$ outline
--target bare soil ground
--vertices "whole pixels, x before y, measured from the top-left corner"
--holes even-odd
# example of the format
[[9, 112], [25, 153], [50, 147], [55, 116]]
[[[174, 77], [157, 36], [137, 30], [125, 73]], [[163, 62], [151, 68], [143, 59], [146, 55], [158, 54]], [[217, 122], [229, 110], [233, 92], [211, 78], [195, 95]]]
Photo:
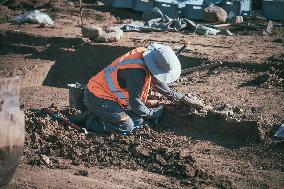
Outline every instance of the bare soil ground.
[[[50, 6], [47, 1], [0, 1], [1, 18], [0, 31], [0, 77], [22, 76], [21, 97], [21, 105], [26, 117], [26, 138], [24, 155], [14, 178], [7, 188], [208, 188], [284, 188], [284, 142], [273, 138], [273, 134], [284, 121], [284, 95], [283, 91], [284, 67], [284, 35], [281, 23], [276, 23], [273, 34], [264, 36], [262, 32], [267, 21], [262, 20], [247, 22], [232, 29], [234, 36], [200, 36], [186, 32], [177, 33], [171, 32], [160, 33], [156, 32], [142, 33], [137, 32], [125, 33], [121, 41], [109, 44], [95, 43], [81, 37], [79, 22], [78, 3], [71, 1], [53, 1]], [[197, 94], [217, 110], [233, 107], [233, 114], [220, 117], [215, 115], [190, 112], [189, 108], [166, 100], [160, 102], [166, 105], [166, 110], [159, 126], [139, 131], [127, 137], [91, 134], [87, 135], [78, 132], [46, 114], [41, 108], [49, 108], [66, 117], [76, 114], [77, 110], [69, 108], [67, 84], [77, 82], [83, 83], [107, 65], [116, 57], [137, 46], [146, 46], [154, 40], [169, 45], [174, 49], [179, 49], [188, 39], [192, 44], [180, 57], [183, 69], [217, 61], [224, 62], [222, 67], [198, 71], [184, 75], [171, 86], [178, 91]], [[104, 27], [128, 22], [132, 19], [140, 19], [141, 14], [128, 10], [115, 9], [98, 4], [84, 4], [84, 22]], [[55, 25], [51, 27], [40, 27], [34, 24], [15, 25], [9, 22], [15, 15], [35, 8], [42, 8], [54, 19]]]

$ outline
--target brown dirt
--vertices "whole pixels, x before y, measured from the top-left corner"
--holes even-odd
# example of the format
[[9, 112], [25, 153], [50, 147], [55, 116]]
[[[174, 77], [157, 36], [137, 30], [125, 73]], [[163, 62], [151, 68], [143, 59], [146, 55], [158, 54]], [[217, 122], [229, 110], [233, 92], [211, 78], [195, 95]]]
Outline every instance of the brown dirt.
[[[168, 32], [162, 33], [151, 32], [147, 33], [125, 33], [124, 38], [118, 43], [106, 44], [94, 43], [80, 37], [78, 3], [71, 1], [54, 1], [49, 8], [46, 0], [32, 4], [36, 7], [42, 7], [52, 16], [56, 25], [43, 28], [33, 24], [14, 25], [6, 22], [29, 8], [13, 8], [0, 2], [0, 13], [0, 77], [7, 77], [17, 75], [23, 77], [20, 98], [22, 107], [26, 115], [26, 142], [24, 156], [15, 176], [8, 188], [93, 188], [97, 186], [101, 188], [116, 188], [120, 187], [141, 188], [203, 188], [207, 187], [218, 188], [284, 188], [284, 166], [283, 142], [273, 138], [273, 134], [284, 120], [283, 87], [283, 51], [283, 29], [278, 22], [272, 35], [263, 36], [261, 28], [265, 28], [267, 21], [261, 20], [255, 21], [251, 20], [234, 28], [235, 36], [199, 36], [185, 32], [179, 33]], [[159, 126], [148, 130], [143, 130], [128, 137], [92, 135], [83, 135], [45, 114], [41, 109], [55, 104], [58, 109], [53, 109], [68, 117], [78, 111], [68, 108], [68, 90], [66, 85], [77, 81], [83, 83], [117, 57], [136, 46], [146, 46], [153, 40], [169, 45], [174, 49], [178, 49], [188, 39], [192, 44], [180, 57], [183, 69], [222, 60], [225, 66], [195, 72], [185, 75], [171, 85], [178, 91], [196, 93], [217, 110], [221, 110], [231, 107], [235, 110], [232, 116], [219, 117], [215, 115], [200, 113], [191, 113], [188, 107], [174, 104], [162, 99], [167, 108]], [[84, 4], [84, 18], [86, 23], [104, 27], [140, 18], [140, 14], [127, 10], [116, 9], [101, 5]]]

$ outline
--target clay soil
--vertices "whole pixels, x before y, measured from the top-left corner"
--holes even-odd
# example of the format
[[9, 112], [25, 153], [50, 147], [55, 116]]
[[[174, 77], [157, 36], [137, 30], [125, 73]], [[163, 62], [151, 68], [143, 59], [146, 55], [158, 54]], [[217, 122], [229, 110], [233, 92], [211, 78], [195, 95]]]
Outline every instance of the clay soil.
[[[23, 157], [14, 177], [7, 188], [284, 188], [284, 142], [272, 136], [284, 121], [284, 95], [283, 91], [284, 81], [284, 35], [282, 23], [275, 22], [273, 33], [269, 35], [262, 35], [268, 21], [254, 17], [242, 24], [229, 27], [235, 36], [199, 36], [188, 31], [176, 32], [154, 32], [144, 33], [136, 32], [124, 33], [122, 40], [116, 43], [94, 43], [87, 39], [82, 38], [80, 30], [79, 7], [77, 1], [54, 1], [50, 4], [46, 1], [0, 1], [0, 77], [18, 76], [22, 78], [20, 99], [21, 107], [25, 114], [26, 128], [26, 139]], [[192, 112], [189, 107], [160, 98], [160, 103], [164, 104], [166, 109], [159, 125], [139, 130], [128, 136], [85, 134], [79, 132], [46, 113], [44, 107], [68, 119], [80, 111], [69, 107], [67, 84], [77, 82], [86, 83], [91, 76], [95, 74], [117, 57], [135, 47], [147, 45], [154, 41], [169, 45], [175, 50], [181, 47], [185, 42], [190, 41], [191, 45], [179, 56], [183, 69], [219, 61], [223, 62], [222, 66], [193, 72], [181, 76], [181, 78], [170, 86], [180, 92], [197, 94], [208, 104], [212, 105], [216, 111], [226, 113], [217, 115], [209, 113]], [[141, 14], [130, 10], [116, 9], [98, 3], [90, 4], [84, 2], [84, 23], [105, 27], [141, 19]], [[45, 27], [34, 24], [15, 25], [9, 21], [17, 15], [36, 8], [43, 9], [55, 22], [55, 26]]]

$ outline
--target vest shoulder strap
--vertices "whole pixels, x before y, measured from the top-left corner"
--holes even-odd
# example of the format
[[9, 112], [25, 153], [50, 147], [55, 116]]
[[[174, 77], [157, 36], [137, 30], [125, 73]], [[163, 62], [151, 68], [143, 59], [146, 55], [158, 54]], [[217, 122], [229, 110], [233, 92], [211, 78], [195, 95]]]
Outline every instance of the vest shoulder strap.
[[117, 97], [123, 100], [127, 99], [123, 93], [118, 89], [117, 88], [114, 83], [112, 76], [111, 78], [111, 74], [113, 71], [117, 71], [118, 67], [124, 65], [122, 66], [129, 65], [138, 64], [142, 65], [144, 64], [144, 60], [142, 59], [128, 59], [120, 61], [117, 65], [113, 66], [107, 66], [104, 71], [105, 73], [105, 78], [108, 85], [111, 91], [116, 94]]

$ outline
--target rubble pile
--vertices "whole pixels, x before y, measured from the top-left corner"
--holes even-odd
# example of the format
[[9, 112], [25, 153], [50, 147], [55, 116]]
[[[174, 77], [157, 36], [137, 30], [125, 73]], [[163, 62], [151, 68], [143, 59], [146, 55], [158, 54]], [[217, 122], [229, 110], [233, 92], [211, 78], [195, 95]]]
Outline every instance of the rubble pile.
[[[82, 133], [59, 122], [40, 110], [24, 110], [26, 117], [26, 137], [24, 155], [24, 161], [29, 164], [37, 166], [46, 166], [50, 168], [68, 169], [72, 166], [83, 165], [89, 167], [93, 166], [106, 167], [115, 167], [131, 169], [142, 169], [153, 172], [174, 177], [186, 181], [187, 185], [197, 185], [201, 182], [211, 186], [224, 187], [228, 188], [232, 187], [232, 182], [220, 178], [216, 179], [199, 168], [191, 154], [191, 143], [190, 138], [176, 135], [169, 131], [165, 131], [161, 132], [148, 129], [139, 130], [128, 136], [106, 135], [100, 135], [92, 133], [86, 134]], [[67, 115], [74, 114], [76, 110], [68, 108], [60, 110], [56, 110], [62, 115]]]

